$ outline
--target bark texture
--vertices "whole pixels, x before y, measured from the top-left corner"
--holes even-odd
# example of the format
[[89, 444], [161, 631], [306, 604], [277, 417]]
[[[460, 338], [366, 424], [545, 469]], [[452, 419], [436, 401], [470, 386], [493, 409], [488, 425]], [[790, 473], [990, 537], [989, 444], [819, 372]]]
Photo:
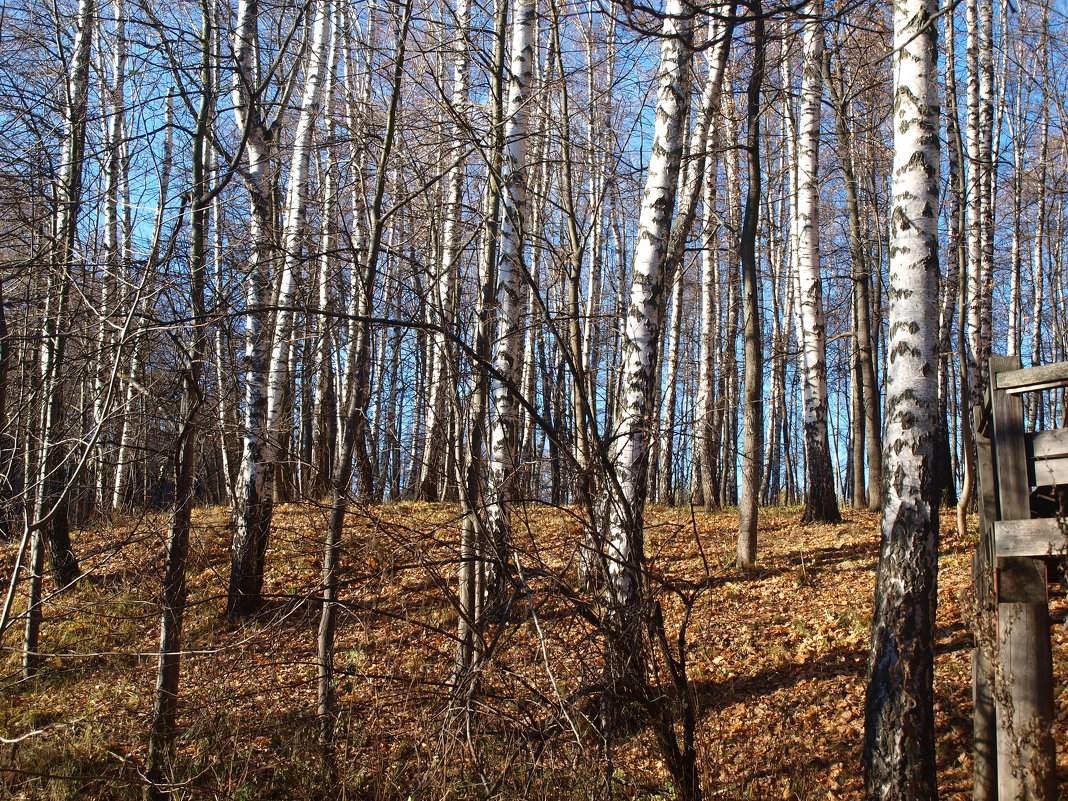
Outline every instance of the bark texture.
[[798, 132], [797, 167], [797, 197], [794, 220], [802, 338], [804, 357], [804, 421], [808, 488], [802, 522], [840, 522], [827, 428], [828, 402], [826, 351], [826, 320], [823, 308], [819, 229], [819, 184], [818, 172], [821, 118], [823, 44], [822, 4], [817, 0], [806, 9], [812, 16], [806, 21], [803, 35], [804, 47], [800, 122]]
[[894, 156], [892, 182], [888, 396], [885, 466], [888, 480], [883, 517], [865, 715], [864, 765], [868, 799], [895, 801], [936, 798], [933, 692], [933, 646], [937, 582], [938, 514], [932, 472], [937, 421], [938, 232], [939, 114], [937, 94], [937, 5], [931, 0], [901, 0], [894, 8]]

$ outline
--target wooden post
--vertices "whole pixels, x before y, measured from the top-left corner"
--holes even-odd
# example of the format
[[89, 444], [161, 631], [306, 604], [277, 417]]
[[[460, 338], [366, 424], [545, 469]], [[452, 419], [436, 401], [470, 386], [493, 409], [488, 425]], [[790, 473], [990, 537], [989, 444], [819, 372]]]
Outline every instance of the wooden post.
[[[998, 663], [994, 690], [997, 712], [997, 775], [1000, 801], [1056, 801], [1055, 772], [1055, 749], [1052, 733], [1053, 708], [1052, 665], [1049, 635], [1045, 561], [1035, 558], [1007, 558], [998, 561]], [[991, 437], [993, 441], [1000, 520], [1030, 520], [1030, 493], [1024, 437], [1022, 398], [997, 388], [997, 373], [1020, 368], [1019, 357], [990, 357]]]
[[997, 801], [996, 717], [994, 695], [994, 658], [996, 650], [996, 603], [992, 578], [993, 552], [993, 526], [997, 516], [996, 486], [991, 443], [988, 432], [981, 429], [982, 410], [976, 409], [973, 414], [977, 460], [977, 479], [980, 543], [973, 557], [973, 583], [977, 607], [975, 642], [972, 655], [973, 703], [973, 801]]

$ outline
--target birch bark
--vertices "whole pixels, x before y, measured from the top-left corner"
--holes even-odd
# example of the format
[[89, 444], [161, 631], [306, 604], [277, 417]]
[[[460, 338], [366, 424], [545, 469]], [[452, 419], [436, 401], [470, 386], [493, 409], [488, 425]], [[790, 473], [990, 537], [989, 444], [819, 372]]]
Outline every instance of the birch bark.
[[416, 497], [436, 501], [447, 449], [444, 441], [448, 428], [446, 399], [456, 379], [454, 364], [455, 354], [448, 341], [445, 329], [454, 326], [461, 251], [461, 221], [463, 182], [467, 158], [462, 159], [465, 111], [468, 101], [469, 65], [469, 46], [468, 30], [470, 15], [470, 0], [457, 0], [455, 13], [456, 27], [452, 56], [451, 114], [454, 118], [447, 157], [451, 162], [446, 179], [446, 196], [443, 210], [441, 263], [434, 281], [431, 319], [442, 329], [433, 334], [429, 384], [429, 396], [426, 409], [426, 441]]
[[271, 132], [265, 118], [258, 86], [260, 78], [256, 63], [259, 11], [258, 0], [239, 0], [233, 46], [235, 65], [231, 92], [238, 128], [246, 132], [246, 183], [250, 198], [249, 238], [252, 244], [246, 300], [244, 369], [245, 373], [244, 440], [236, 491], [237, 501], [226, 614], [232, 617], [249, 614], [258, 607], [263, 578], [263, 564], [272, 509], [266, 478], [266, 435], [267, 383], [270, 357], [266, 307], [270, 298], [271, 267], [275, 257], [273, 238], [274, 206], [271, 177]]
[[[507, 0], [500, 0], [497, 6], [494, 23], [493, 71], [490, 83], [493, 143], [489, 156], [483, 204], [483, 217], [478, 268], [480, 292], [476, 301], [476, 318], [473, 347], [476, 364], [472, 391], [467, 411], [467, 435], [458, 462], [460, 466], [460, 498], [463, 517], [460, 540], [460, 561], [458, 581], [459, 615], [453, 689], [456, 694], [473, 693], [477, 685], [477, 668], [481, 660], [484, 646], [480, 632], [483, 621], [483, 605], [486, 576], [484, 554], [487, 535], [485, 520], [481, 512], [483, 496], [481, 474], [489, 388], [484, 364], [489, 360], [493, 297], [499, 239], [498, 228], [502, 188], [499, 181], [503, 156], [504, 83], [503, 78], [507, 54], [506, 42], [509, 7]], [[459, 387], [453, 395], [455, 420], [459, 423]], [[462, 436], [455, 439], [459, 448]]]
[[493, 357], [496, 374], [491, 381], [492, 422], [488, 458], [489, 481], [487, 515], [492, 564], [487, 603], [489, 608], [499, 609], [502, 598], [510, 530], [510, 511], [517, 439], [517, 418], [513, 392], [520, 379], [522, 290], [524, 273], [523, 254], [524, 217], [526, 213], [526, 191], [525, 182], [527, 122], [536, 12], [536, 0], [520, 0], [515, 7], [512, 34], [502, 168], [503, 198], [500, 228], [500, 241], [495, 290], [497, 335]]
[[[282, 427], [287, 389], [291, 384], [289, 367], [293, 318], [292, 307], [300, 277], [299, 272], [302, 261], [302, 244], [306, 230], [307, 188], [315, 126], [319, 113], [324, 72], [327, 65], [333, 8], [332, 0], [319, 0], [315, 5], [310, 48], [306, 67], [301, 107], [294, 138], [285, 206], [282, 245], [282, 261], [273, 331], [273, 342], [267, 380], [266, 439], [263, 455], [265, 476], [263, 490], [266, 499], [273, 502], [273, 480], [278, 452], [287, 450], [283, 442], [288, 443], [291, 433]], [[262, 566], [258, 566], [258, 571], [262, 576]]]
[[608, 532], [606, 546], [609, 615], [613, 625], [606, 668], [609, 698], [620, 691], [615, 682], [626, 682], [642, 672], [639, 609], [644, 559], [643, 518], [647, 490], [650, 413], [654, 408], [654, 380], [661, 329], [660, 316], [664, 263], [684, 143], [683, 123], [689, 108], [689, 41], [693, 9], [681, 0], [668, 0], [663, 28], [654, 136], [639, 219], [623, 344], [621, 389], [612, 438], [615, 474], [619, 489], [610, 488], [607, 503]]
[[[669, 259], [677, 264], [681, 262], [699, 202], [704, 198], [706, 228], [710, 228], [715, 215], [715, 177], [719, 155], [710, 154], [709, 142], [716, 140], [716, 116], [721, 110], [722, 87], [736, 19], [733, 2], [709, 21], [708, 40], [712, 45], [708, 59], [708, 69], [689, 146], [691, 156], [686, 165], [682, 181], [682, 195], [668, 248]], [[712, 463], [711, 446], [712, 407], [714, 398], [715, 363], [715, 312], [716, 256], [709, 250], [714, 238], [713, 231], [702, 232], [700, 317], [701, 327], [696, 424], [697, 457], [702, 467], [695, 472], [703, 484], [701, 494], [707, 508], [713, 498], [711, 470], [703, 467]], [[672, 451], [671, 437], [674, 427], [674, 408], [670, 404], [663, 447], [661, 486], [665, 495], [669, 488], [669, 473]]]
[[937, 797], [933, 697], [933, 644], [937, 582], [938, 511], [933, 492], [932, 469], [937, 407], [939, 116], [937, 90], [937, 4], [931, 0], [900, 0], [894, 6], [894, 154], [892, 184], [890, 288], [890, 329], [885, 466], [888, 478], [884, 509], [866, 704], [865, 777], [868, 798], [901, 801]]
[[806, 9], [810, 16], [804, 24], [801, 106], [797, 155], [798, 187], [794, 222], [796, 233], [799, 298], [804, 355], [805, 435], [808, 488], [802, 522], [837, 522], [841, 519], [837, 503], [827, 430], [828, 402], [826, 362], [826, 322], [823, 308], [820, 254], [818, 168], [821, 118], [823, 37], [821, 0], [814, 0]]

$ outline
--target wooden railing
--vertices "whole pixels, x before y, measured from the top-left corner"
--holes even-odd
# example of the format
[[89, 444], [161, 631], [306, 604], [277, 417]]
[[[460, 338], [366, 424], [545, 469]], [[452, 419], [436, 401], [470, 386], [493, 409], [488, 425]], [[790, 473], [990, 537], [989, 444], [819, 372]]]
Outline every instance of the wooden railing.
[[976, 594], [980, 613], [973, 667], [975, 714], [975, 799], [985, 801], [1053, 801], [1057, 798], [1055, 745], [1052, 734], [1053, 708], [1053, 679], [1049, 632], [1048, 583], [1050, 566], [1067, 553], [1062, 501], [1068, 494], [1068, 429], [1025, 433], [1023, 394], [1068, 386], [1068, 362], [1022, 369], [1018, 357], [992, 357], [990, 361], [990, 385], [984, 408], [976, 421], [980, 523], [980, 542], [973, 564]]

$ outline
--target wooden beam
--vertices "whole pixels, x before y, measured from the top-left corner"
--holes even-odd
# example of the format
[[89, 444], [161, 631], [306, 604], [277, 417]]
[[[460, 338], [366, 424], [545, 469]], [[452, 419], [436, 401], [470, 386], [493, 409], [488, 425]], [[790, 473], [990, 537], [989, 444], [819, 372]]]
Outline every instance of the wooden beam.
[[1031, 433], [1025, 435], [1028, 451], [1035, 459], [1047, 459], [1068, 456], [1068, 429], [1060, 428], [1050, 430]]
[[[1008, 368], [997, 372], [994, 388], [998, 390], [1004, 390], [1012, 394], [1068, 386], [1068, 362], [1058, 363], [1027, 368]], [[997, 357], [991, 356], [991, 361], [997, 358], [1006, 359], [1012, 357]]]
[[1060, 484], [1068, 484], [1068, 429], [1054, 429], [1025, 435], [1026, 451], [1029, 458], [1029, 478], [1033, 486], [1054, 486]]
[[1066, 552], [1066, 538], [1057, 519], [1038, 519], [998, 521], [994, 523], [995, 554], [996, 558], [1064, 556]]
[[984, 434], [977, 432], [975, 441], [977, 453], [977, 485], [980, 531], [980, 543], [986, 563], [990, 563], [994, 556], [995, 550], [993, 542], [993, 525], [997, 518], [997, 492], [992, 449], [989, 438]]
[[1064, 458], [1039, 459], [1029, 463], [1028, 468], [1029, 481], [1035, 486], [1054, 486], [1062, 484], [1068, 484], [1068, 457]]
[[1030, 491], [1024, 430], [1023, 402], [1020, 398], [997, 389], [997, 384], [1011, 367], [1020, 365], [1018, 357], [1006, 357], [992, 356], [990, 360], [992, 430], [990, 435], [994, 453], [999, 516], [1000, 520], [1030, 519]]

